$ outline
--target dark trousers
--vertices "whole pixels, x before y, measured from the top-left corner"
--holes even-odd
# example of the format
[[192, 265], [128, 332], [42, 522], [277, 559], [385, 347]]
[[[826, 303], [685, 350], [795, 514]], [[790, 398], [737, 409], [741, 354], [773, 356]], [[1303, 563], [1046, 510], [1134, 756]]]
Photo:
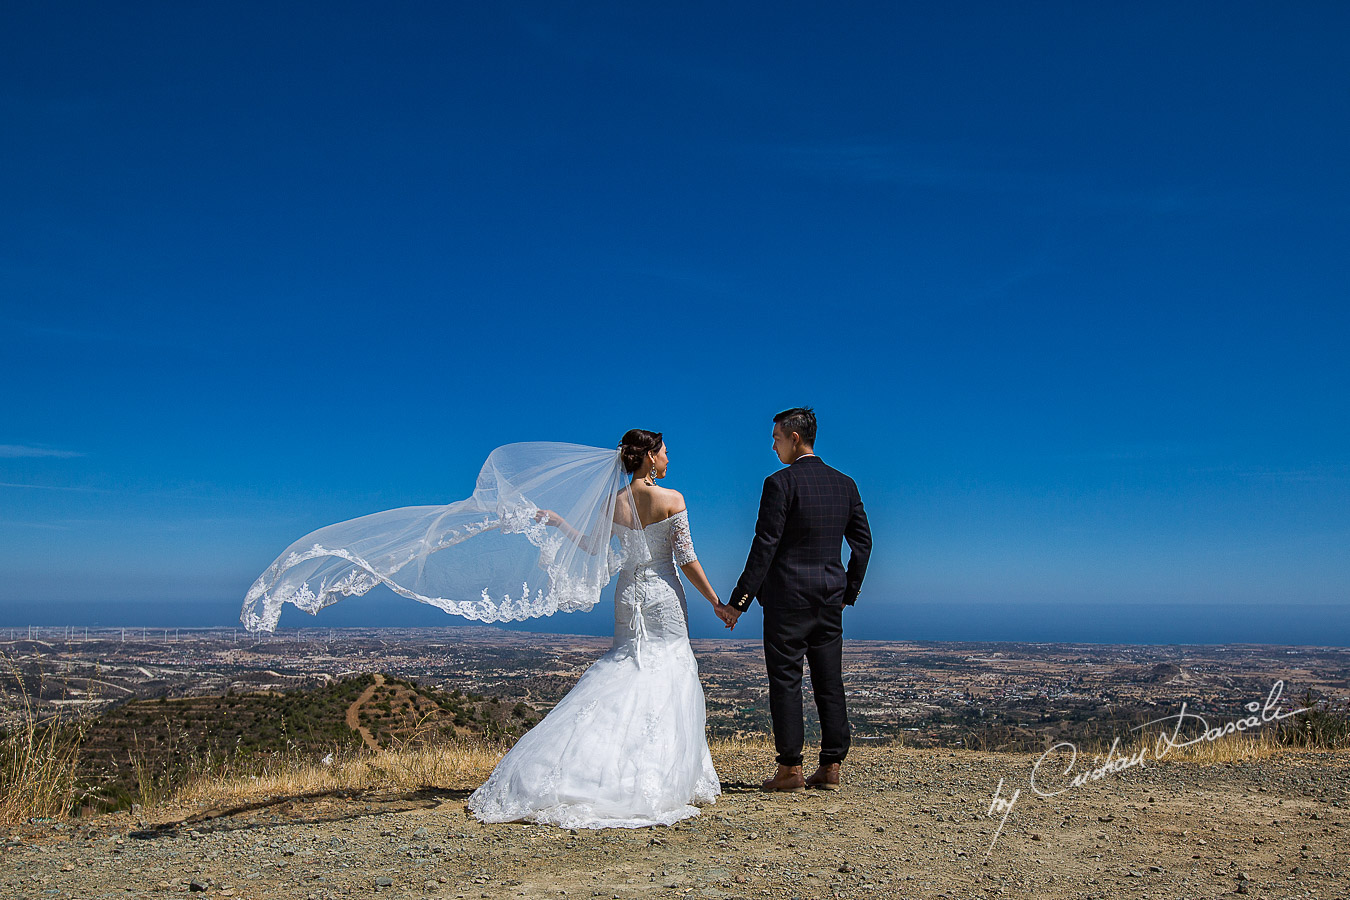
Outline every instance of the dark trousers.
[[765, 608], [764, 647], [769, 683], [770, 706], [778, 763], [789, 766], [801, 765], [804, 740], [802, 688], [804, 659], [809, 664], [822, 735], [820, 757], [821, 765], [843, 761], [850, 746], [850, 728], [847, 720], [842, 672], [842, 607], [818, 606], [786, 609]]

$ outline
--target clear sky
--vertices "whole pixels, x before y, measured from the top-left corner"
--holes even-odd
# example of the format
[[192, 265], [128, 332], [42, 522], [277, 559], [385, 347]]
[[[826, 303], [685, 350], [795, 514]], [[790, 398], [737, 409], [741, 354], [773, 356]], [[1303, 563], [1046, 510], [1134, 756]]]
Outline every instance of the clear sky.
[[[1084, 622], [1120, 603], [1206, 611], [1230, 625], [1306, 604], [1342, 619], [1350, 605], [1350, 166], [1350, 86], [1344, 65], [1350, 6], [1342, 3], [914, 4], [125, 3], [6, 3], [0, 64], [0, 624], [235, 624], [247, 586], [288, 543], [316, 527], [386, 508], [462, 499], [491, 448], [522, 439], [612, 446], [630, 426], [664, 431], [703, 565], [726, 595], [745, 561], [762, 479], [773, 470], [771, 414], [799, 403], [818, 410], [820, 456], [859, 482], [877, 549], [851, 634], [902, 638], [917, 613], [973, 623], [971, 611], [1062, 604]], [[388, 596], [347, 600], [315, 619], [288, 609], [282, 627], [381, 617], [414, 602]], [[710, 609], [694, 604], [694, 634], [718, 634]]]

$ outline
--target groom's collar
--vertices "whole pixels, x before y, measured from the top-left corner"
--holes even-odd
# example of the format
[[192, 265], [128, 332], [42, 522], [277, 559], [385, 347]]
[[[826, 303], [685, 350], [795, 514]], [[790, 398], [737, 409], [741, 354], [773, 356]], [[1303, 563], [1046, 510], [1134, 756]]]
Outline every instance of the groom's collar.
[[814, 454], [808, 454], [800, 457], [792, 463], [794, 465], [799, 462], [806, 460], [819, 460], [818, 456]]

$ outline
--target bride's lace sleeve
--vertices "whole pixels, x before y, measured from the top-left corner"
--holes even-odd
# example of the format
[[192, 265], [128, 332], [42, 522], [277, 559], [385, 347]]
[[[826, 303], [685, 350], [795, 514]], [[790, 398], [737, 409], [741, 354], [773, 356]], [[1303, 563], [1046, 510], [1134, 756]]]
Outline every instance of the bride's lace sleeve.
[[687, 511], [682, 511], [674, 516], [671, 521], [670, 536], [676, 564], [681, 567], [697, 560], [689, 525]]

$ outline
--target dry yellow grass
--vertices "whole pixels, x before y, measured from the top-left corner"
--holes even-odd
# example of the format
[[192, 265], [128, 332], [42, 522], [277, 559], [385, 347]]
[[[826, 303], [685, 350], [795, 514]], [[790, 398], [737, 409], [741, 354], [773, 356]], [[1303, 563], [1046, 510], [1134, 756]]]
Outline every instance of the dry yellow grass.
[[[223, 805], [247, 804], [269, 797], [305, 795], [339, 790], [397, 792], [429, 787], [476, 788], [489, 774], [509, 748], [505, 743], [466, 739], [434, 745], [407, 746], [375, 752], [363, 748], [328, 762], [279, 758], [269, 764], [261, 774], [203, 773], [181, 785], [166, 802]], [[772, 758], [773, 746], [769, 736], [753, 736], [711, 740], [710, 746], [715, 758], [753, 755], [761, 759]]]
[[[25, 688], [20, 691], [23, 701], [18, 722], [11, 725], [0, 742], [0, 823], [11, 824], [25, 821], [32, 817], [67, 817], [75, 804], [74, 792], [77, 763], [85, 726], [81, 720], [65, 727], [40, 727]], [[24, 682], [12, 659], [6, 656], [5, 661], [11, 675], [23, 688]]]
[[271, 796], [307, 794], [337, 790], [359, 790], [406, 791], [431, 786], [457, 785], [490, 772], [507, 749], [502, 744], [468, 740], [456, 740], [437, 745], [427, 745], [374, 751], [364, 748], [352, 753], [332, 758], [330, 762], [282, 758], [269, 762], [261, 773], [240, 774], [220, 773], [202, 774], [182, 784], [174, 793], [173, 800], [181, 802], [244, 803]]
[[[327, 764], [301, 760], [280, 760], [261, 775], [228, 776], [221, 773], [199, 777], [181, 786], [170, 799], [174, 802], [202, 805], [237, 805], [280, 796], [300, 796], [337, 790], [398, 792], [430, 787], [467, 789], [481, 784], [507, 750], [506, 744], [467, 740], [458, 740], [440, 745], [398, 748], [375, 753], [362, 749], [352, 755]], [[1271, 732], [1254, 735], [1235, 735], [1170, 751], [1166, 758], [1213, 765], [1285, 755], [1336, 749], [1329, 747], [1290, 748], [1276, 743]], [[735, 771], [763, 769], [769, 775], [775, 749], [769, 735], [751, 735], [742, 737], [711, 739], [710, 748], [718, 767]], [[1150, 759], [1157, 750], [1152, 738], [1140, 738], [1128, 747], [1116, 747], [1114, 757], [1128, 757], [1147, 747]]]
[[0, 743], [0, 823], [19, 823], [33, 817], [64, 817], [69, 815], [74, 805], [74, 781], [79, 745], [78, 736], [63, 734], [56, 729], [44, 729], [40, 732], [26, 723]]
[[[1128, 744], [1123, 741], [1114, 751], [1114, 757], [1129, 757], [1143, 752], [1146, 759], [1162, 758], [1193, 762], [1204, 765], [1214, 765], [1267, 758], [1278, 755], [1295, 754], [1303, 752], [1326, 752], [1344, 748], [1332, 744], [1314, 741], [1303, 747], [1280, 743], [1275, 729], [1268, 728], [1250, 733], [1231, 734], [1212, 740], [1201, 740], [1185, 746], [1169, 747], [1154, 734], [1136, 736]], [[1107, 748], [1103, 747], [1098, 752], [1105, 752]]]

